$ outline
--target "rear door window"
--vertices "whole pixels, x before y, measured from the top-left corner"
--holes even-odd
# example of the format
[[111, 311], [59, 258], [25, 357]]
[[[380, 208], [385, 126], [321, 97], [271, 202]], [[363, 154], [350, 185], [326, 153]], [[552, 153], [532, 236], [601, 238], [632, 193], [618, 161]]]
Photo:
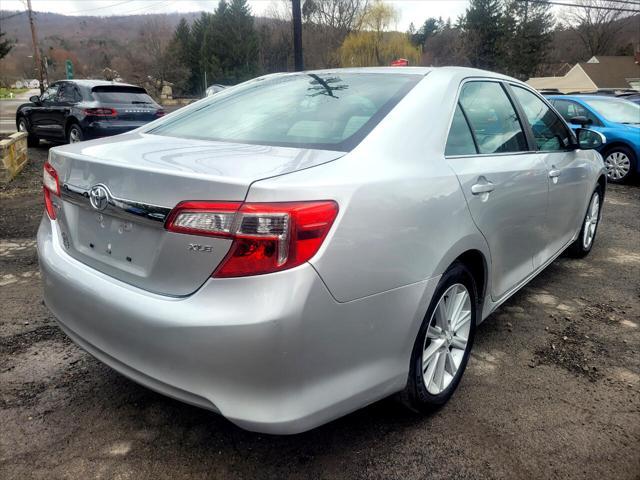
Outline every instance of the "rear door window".
[[277, 146], [349, 151], [365, 137], [423, 76], [397, 73], [391, 74], [345, 73], [332, 72], [328, 73], [305, 73], [263, 78], [217, 93], [200, 109], [175, 118], [151, 130], [150, 133], [186, 138]]
[[477, 153], [475, 142], [469, 126], [459, 104], [458, 104], [455, 111], [445, 150], [445, 155], [449, 156], [466, 155], [471, 155]]
[[152, 104], [156, 102], [148, 95], [144, 89], [137, 87], [100, 86], [92, 88], [92, 95], [99, 103], [116, 104]]
[[76, 87], [72, 84], [68, 83], [63, 83], [60, 88], [58, 92], [58, 101], [62, 103], [75, 103], [80, 101], [80, 95], [77, 91]]
[[512, 89], [518, 102], [519, 102], [532, 129], [536, 144], [536, 149], [540, 151], [558, 151], [568, 149], [572, 143], [570, 131], [552, 109], [547, 106], [543, 101], [534, 94], [525, 89], [518, 86], [512, 85]]
[[501, 84], [497, 82], [483, 81], [474, 81], [464, 84], [460, 96], [460, 104], [466, 115], [478, 146], [479, 153], [484, 154], [517, 152], [528, 151], [526, 138], [516, 112]]

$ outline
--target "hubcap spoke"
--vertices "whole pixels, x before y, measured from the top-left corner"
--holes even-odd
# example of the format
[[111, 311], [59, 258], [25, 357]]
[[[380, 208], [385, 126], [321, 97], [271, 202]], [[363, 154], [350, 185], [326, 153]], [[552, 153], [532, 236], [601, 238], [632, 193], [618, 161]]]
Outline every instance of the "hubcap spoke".
[[460, 337], [454, 336], [451, 343], [451, 346], [458, 349], [463, 350], [465, 349], [468, 341], [468, 339]]
[[434, 339], [424, 351], [423, 356], [423, 372], [428, 368], [432, 360], [434, 360], [434, 356], [444, 345], [446, 339]]
[[467, 311], [463, 311], [461, 314], [452, 325], [451, 329], [454, 334], [456, 333], [468, 324], [471, 319], [471, 312], [472, 311], [468, 310]]

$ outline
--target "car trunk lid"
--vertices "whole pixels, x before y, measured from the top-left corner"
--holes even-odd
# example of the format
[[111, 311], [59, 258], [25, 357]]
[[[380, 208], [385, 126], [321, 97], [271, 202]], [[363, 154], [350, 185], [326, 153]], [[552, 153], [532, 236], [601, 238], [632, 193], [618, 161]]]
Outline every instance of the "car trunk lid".
[[60, 228], [61, 242], [69, 255], [91, 267], [115, 278], [152, 292], [166, 295], [183, 296], [192, 293], [204, 283], [227, 253], [231, 244], [231, 239], [206, 237], [168, 232], [164, 227], [165, 216], [178, 203], [185, 200], [243, 201], [252, 182], [318, 165], [342, 156], [342, 152], [238, 144], [184, 139], [133, 132], [118, 137], [57, 147], [50, 151], [50, 162], [58, 174], [61, 191], [57, 222]]

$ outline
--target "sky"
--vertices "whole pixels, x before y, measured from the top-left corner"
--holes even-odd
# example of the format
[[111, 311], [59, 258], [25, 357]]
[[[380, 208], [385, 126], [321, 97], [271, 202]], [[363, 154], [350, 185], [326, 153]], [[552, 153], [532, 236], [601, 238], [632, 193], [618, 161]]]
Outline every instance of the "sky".
[[[32, 0], [32, 8], [36, 11], [44, 11], [70, 15], [97, 15], [102, 16], [153, 13], [191, 12], [204, 10], [213, 11], [219, 0]], [[407, 30], [412, 21], [418, 28], [428, 17], [439, 17], [455, 19], [465, 11], [468, 1], [464, 0], [386, 0], [397, 8], [400, 13], [400, 20], [396, 28], [402, 31]], [[254, 15], [261, 16], [267, 16], [274, 4], [283, 0], [249, 0]], [[26, 0], [0, 0], [0, 9], [5, 10], [25, 10]]]

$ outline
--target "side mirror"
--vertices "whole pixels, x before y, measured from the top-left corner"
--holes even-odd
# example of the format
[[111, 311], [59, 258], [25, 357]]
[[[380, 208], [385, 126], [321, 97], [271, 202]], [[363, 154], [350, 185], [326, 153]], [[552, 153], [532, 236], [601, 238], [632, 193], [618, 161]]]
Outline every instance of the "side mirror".
[[581, 125], [583, 127], [593, 124], [593, 120], [588, 118], [584, 116], [575, 116], [577, 117], [573, 117], [570, 119], [570, 123], [575, 124]]
[[580, 149], [587, 150], [592, 149], [596, 149], [600, 147], [606, 143], [606, 137], [601, 133], [594, 130], [579, 128], [576, 132], [578, 141], [578, 145]]
[[41, 103], [40, 98], [40, 97], [36, 95], [29, 97], [29, 101], [32, 103], [39, 104]]

